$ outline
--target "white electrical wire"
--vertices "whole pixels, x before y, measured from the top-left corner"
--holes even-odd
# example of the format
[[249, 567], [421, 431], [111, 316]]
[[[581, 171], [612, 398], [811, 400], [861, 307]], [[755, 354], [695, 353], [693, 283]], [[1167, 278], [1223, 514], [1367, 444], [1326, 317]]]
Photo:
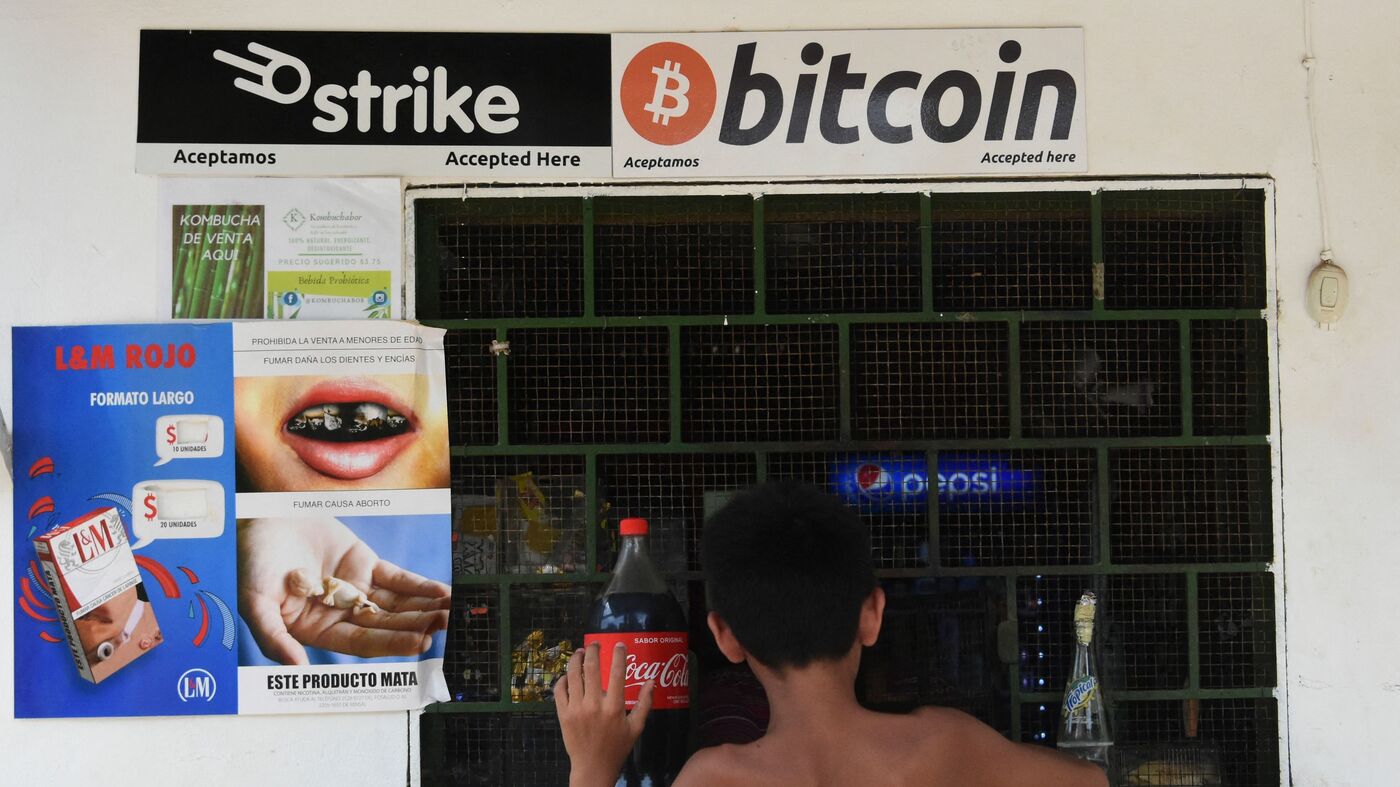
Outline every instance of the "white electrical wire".
[[1322, 247], [1320, 257], [1323, 262], [1331, 262], [1332, 258], [1326, 191], [1322, 166], [1317, 117], [1316, 74], [1316, 59], [1313, 49], [1313, 10], [1316, 0], [1303, 0], [1305, 52], [1302, 63], [1307, 73], [1305, 97], [1308, 115], [1312, 161], [1315, 177], [1320, 224]]

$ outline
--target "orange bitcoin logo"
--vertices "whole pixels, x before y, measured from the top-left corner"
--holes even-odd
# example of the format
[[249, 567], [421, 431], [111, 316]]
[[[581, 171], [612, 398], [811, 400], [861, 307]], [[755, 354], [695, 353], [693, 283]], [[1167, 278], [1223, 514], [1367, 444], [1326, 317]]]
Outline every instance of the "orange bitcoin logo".
[[715, 107], [717, 90], [713, 73], [704, 58], [692, 48], [676, 42], [660, 42], [646, 47], [633, 57], [622, 75], [620, 98], [625, 118], [634, 131], [648, 141], [662, 145], [676, 145], [691, 140], [702, 131], [712, 117]]

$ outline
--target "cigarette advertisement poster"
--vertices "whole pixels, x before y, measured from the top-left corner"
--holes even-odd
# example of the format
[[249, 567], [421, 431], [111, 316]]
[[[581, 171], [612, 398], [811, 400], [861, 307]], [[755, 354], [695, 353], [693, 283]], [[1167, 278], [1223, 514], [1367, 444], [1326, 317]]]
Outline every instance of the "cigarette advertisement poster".
[[450, 488], [442, 331], [397, 321], [225, 322], [13, 328], [15, 504], [15, 715], [34, 717], [300, 713], [414, 709], [449, 696], [441, 671], [450, 598]]
[[401, 316], [402, 218], [398, 179], [385, 178], [335, 179], [268, 179], [170, 178], [160, 180], [158, 230], [167, 246], [170, 315], [175, 318], [239, 319], [244, 318], [323, 320], [330, 319], [396, 319]]

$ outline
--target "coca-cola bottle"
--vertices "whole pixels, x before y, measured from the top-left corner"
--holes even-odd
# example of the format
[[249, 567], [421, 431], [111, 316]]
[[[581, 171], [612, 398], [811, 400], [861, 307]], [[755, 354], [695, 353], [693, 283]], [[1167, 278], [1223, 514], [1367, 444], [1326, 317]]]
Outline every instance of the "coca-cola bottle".
[[620, 522], [622, 545], [612, 580], [595, 604], [585, 627], [584, 646], [599, 643], [600, 666], [604, 691], [612, 691], [608, 683], [615, 644], [626, 644], [625, 703], [629, 710], [635, 706], [642, 686], [649, 680], [654, 680], [653, 706], [644, 729], [616, 782], [617, 787], [665, 787], [673, 781], [686, 759], [689, 723], [689, 669], [688, 636], [684, 612], [650, 559], [647, 544], [649, 528], [646, 519], [628, 518]]

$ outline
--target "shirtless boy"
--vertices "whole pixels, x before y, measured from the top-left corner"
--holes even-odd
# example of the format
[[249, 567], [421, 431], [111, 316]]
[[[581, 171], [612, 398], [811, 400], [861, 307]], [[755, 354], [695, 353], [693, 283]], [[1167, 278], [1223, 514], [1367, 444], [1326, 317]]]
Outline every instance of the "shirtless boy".
[[[1013, 743], [971, 716], [949, 709], [926, 707], [903, 716], [862, 709], [856, 698], [855, 683], [862, 648], [876, 643], [886, 600], [874, 574], [868, 531], [858, 517], [837, 499], [806, 485], [774, 482], [743, 492], [705, 524], [701, 554], [711, 609], [707, 622], [721, 652], [734, 663], [747, 661], [768, 695], [770, 719], [766, 734], [756, 742], [702, 749], [688, 761], [673, 787], [753, 787], [1107, 787], [1101, 768], [1041, 747]], [[631, 714], [625, 712], [621, 691], [601, 692], [597, 645], [575, 653], [566, 676], [555, 688], [556, 706], [572, 768], [569, 787], [613, 787], [622, 763], [642, 729], [651, 701], [649, 684]], [[622, 653], [615, 656], [609, 685], [621, 685]]]

